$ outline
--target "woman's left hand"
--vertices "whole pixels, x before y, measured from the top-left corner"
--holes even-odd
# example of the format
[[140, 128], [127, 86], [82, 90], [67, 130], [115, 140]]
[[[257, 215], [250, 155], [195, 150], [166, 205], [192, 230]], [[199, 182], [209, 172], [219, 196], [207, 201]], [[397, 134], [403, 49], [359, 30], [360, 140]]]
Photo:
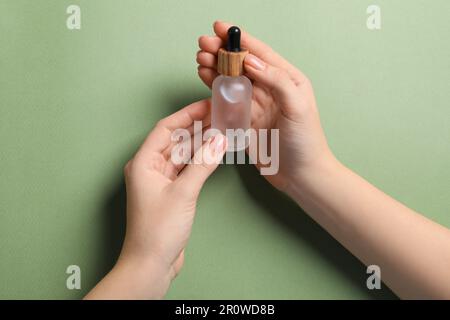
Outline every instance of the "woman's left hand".
[[190, 164], [180, 163], [172, 160], [172, 151], [180, 152], [187, 148], [173, 148], [180, 145], [173, 141], [173, 132], [177, 129], [187, 129], [192, 136], [203, 132], [194, 132], [193, 121], [202, 121], [203, 125], [209, 124], [210, 104], [209, 100], [202, 100], [188, 106], [158, 122], [133, 159], [128, 162], [124, 169], [127, 194], [127, 224], [125, 241], [116, 267], [85, 297], [95, 299], [143, 299], [162, 298], [168, 289], [171, 281], [179, 272], [184, 262], [184, 251], [190, 235], [195, 214], [197, 198], [204, 183], [221, 161], [227, 146], [226, 138], [220, 134], [211, 137], [197, 150], [191, 150], [194, 155], [191, 160], [190, 152], [182, 156], [190, 160]]

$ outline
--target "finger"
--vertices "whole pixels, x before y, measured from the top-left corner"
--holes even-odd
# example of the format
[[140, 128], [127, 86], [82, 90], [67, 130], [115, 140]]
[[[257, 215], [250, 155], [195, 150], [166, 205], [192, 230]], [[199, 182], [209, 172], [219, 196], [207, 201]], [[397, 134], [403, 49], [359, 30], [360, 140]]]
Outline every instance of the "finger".
[[155, 127], [148, 136], [138, 152], [138, 156], [143, 154], [144, 158], [149, 156], [153, 152], [161, 153], [172, 143], [171, 138], [172, 132], [176, 129], [186, 128], [190, 127], [193, 123], [195, 121], [204, 119], [210, 111], [210, 102], [208, 98], [191, 104], [169, 116], [159, 121]]
[[[261, 59], [274, 66], [285, 69], [293, 79], [296, 84], [300, 84], [304, 81], [305, 77], [302, 72], [295, 67], [277, 53], [269, 46], [263, 42], [246, 32], [241, 29], [241, 41], [242, 47], [246, 48], [253, 54], [257, 56]], [[233, 26], [231, 23], [216, 21], [213, 26], [214, 31], [224, 42], [227, 38], [227, 32], [230, 27]]]
[[219, 37], [217, 36], [207, 36], [206, 35], [199, 37], [198, 42], [198, 43], [201, 50], [214, 54], [217, 54], [218, 50], [224, 45], [224, 41]]
[[192, 128], [185, 129], [190, 132], [190, 136], [178, 135], [175, 130], [171, 136], [172, 144], [165, 149], [161, 154], [167, 160], [166, 165], [163, 170], [164, 175], [173, 181], [182, 169], [188, 164], [192, 156], [202, 145], [204, 134], [211, 128], [209, 118], [205, 118], [202, 122], [203, 127], [200, 130]]
[[219, 75], [217, 71], [214, 69], [200, 66], [198, 69], [198, 74], [201, 80], [211, 89], [212, 83], [217, 76]]
[[188, 138], [178, 142], [173, 145], [168, 152], [167, 158], [170, 158], [168, 169], [170, 174], [178, 175], [181, 170], [188, 164], [192, 157], [202, 145], [205, 132], [211, 128], [209, 124], [202, 128], [202, 130], [195, 132]]
[[176, 188], [183, 194], [196, 197], [199, 193], [203, 185], [206, 180], [218, 166], [225, 153], [227, 146], [227, 141], [225, 136], [221, 134], [218, 134], [209, 138], [195, 154], [190, 164], [188, 164], [180, 174], [175, 182]]
[[171, 142], [161, 153], [165, 159], [169, 159], [175, 146], [180, 145], [186, 141], [188, 142], [193, 141], [198, 141], [193, 139], [201, 134], [209, 128], [210, 128], [211, 120], [210, 112], [202, 119], [196, 120], [190, 127], [184, 128], [180, 131], [174, 130], [171, 135]]
[[163, 126], [172, 131], [172, 130], [180, 128], [186, 128], [192, 125], [194, 121], [203, 119], [207, 115], [210, 110], [210, 103], [209, 99], [205, 99], [193, 103], [185, 107], [163, 119], [158, 122], [158, 126], [159, 125]]
[[206, 67], [214, 69], [217, 67], [217, 59], [216, 55], [210, 53], [205, 51], [199, 51], [197, 54], [196, 60], [199, 65], [203, 67]]
[[249, 53], [244, 60], [246, 75], [253, 80], [259, 82], [273, 93], [275, 98], [280, 102], [281, 111], [285, 113], [285, 115], [294, 115], [295, 110], [292, 107], [296, 105], [296, 101], [298, 89], [285, 69], [279, 68], [266, 63], [257, 57]]

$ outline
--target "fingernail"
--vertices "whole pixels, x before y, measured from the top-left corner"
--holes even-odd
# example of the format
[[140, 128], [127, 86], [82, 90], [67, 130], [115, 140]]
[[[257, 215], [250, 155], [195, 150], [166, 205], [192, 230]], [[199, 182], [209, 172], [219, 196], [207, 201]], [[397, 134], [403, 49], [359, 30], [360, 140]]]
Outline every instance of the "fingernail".
[[209, 138], [209, 142], [210, 146], [212, 146], [214, 141], [215, 141], [216, 137], [217, 136], [213, 136]]
[[248, 54], [245, 58], [245, 63], [256, 69], [261, 71], [265, 69], [265, 63], [261, 60], [255, 56], [251, 54]]
[[221, 158], [226, 148], [226, 142], [225, 138], [222, 134], [218, 134], [213, 137], [210, 143], [210, 149], [213, 155], [219, 158]]

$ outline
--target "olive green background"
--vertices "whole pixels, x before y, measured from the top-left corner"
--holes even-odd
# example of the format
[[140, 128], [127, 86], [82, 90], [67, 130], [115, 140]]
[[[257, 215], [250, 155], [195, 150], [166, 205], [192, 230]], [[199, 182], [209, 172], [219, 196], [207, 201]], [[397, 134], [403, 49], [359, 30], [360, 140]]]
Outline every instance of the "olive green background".
[[[341, 161], [387, 193], [443, 225], [450, 227], [449, 202], [450, 81], [449, 1], [363, 1], [300, 1], [109, 1], [41, 1], [0, 0], [0, 298], [81, 298], [112, 266], [120, 248], [124, 226], [124, 190], [122, 169], [157, 120], [192, 102], [209, 96], [210, 92], [197, 78], [195, 58], [198, 35], [212, 33], [211, 25], [215, 19], [230, 20], [262, 39], [305, 72], [313, 82], [324, 128], [333, 151]], [[199, 200], [197, 215], [182, 272], [172, 285], [167, 299], [223, 298], [288, 299], [320, 298], [333, 299], [396, 298], [385, 286], [379, 292], [366, 289], [365, 267], [285, 197], [277, 192], [249, 165], [233, 166], [221, 166], [206, 184]], [[382, 30], [372, 32], [366, 28], [366, 7], [373, 3], [380, 5], [382, 12]], [[72, 32], [66, 28], [66, 9], [69, 4], [81, 5], [82, 30]], [[82, 272], [82, 290], [66, 289], [66, 267], [72, 264], [80, 265]]]

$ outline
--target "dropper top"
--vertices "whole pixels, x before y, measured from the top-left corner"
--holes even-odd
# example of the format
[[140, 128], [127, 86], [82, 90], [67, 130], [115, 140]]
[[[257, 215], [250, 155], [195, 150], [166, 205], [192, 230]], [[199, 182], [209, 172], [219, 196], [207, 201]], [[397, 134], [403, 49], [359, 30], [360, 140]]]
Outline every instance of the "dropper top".
[[227, 51], [235, 52], [239, 52], [241, 51], [240, 42], [241, 37], [241, 33], [240, 29], [236, 26], [233, 26], [229, 28], [227, 33], [228, 35], [227, 47]]
[[217, 70], [219, 74], [226, 76], [230, 76], [234, 77], [238, 76], [243, 75], [244, 71], [243, 63], [246, 55], [248, 54], [248, 50], [241, 48], [240, 42], [241, 38], [241, 32], [239, 28], [235, 26], [233, 26], [228, 29], [227, 34], [228, 39], [225, 48], [220, 48], [218, 52], [218, 59]]

